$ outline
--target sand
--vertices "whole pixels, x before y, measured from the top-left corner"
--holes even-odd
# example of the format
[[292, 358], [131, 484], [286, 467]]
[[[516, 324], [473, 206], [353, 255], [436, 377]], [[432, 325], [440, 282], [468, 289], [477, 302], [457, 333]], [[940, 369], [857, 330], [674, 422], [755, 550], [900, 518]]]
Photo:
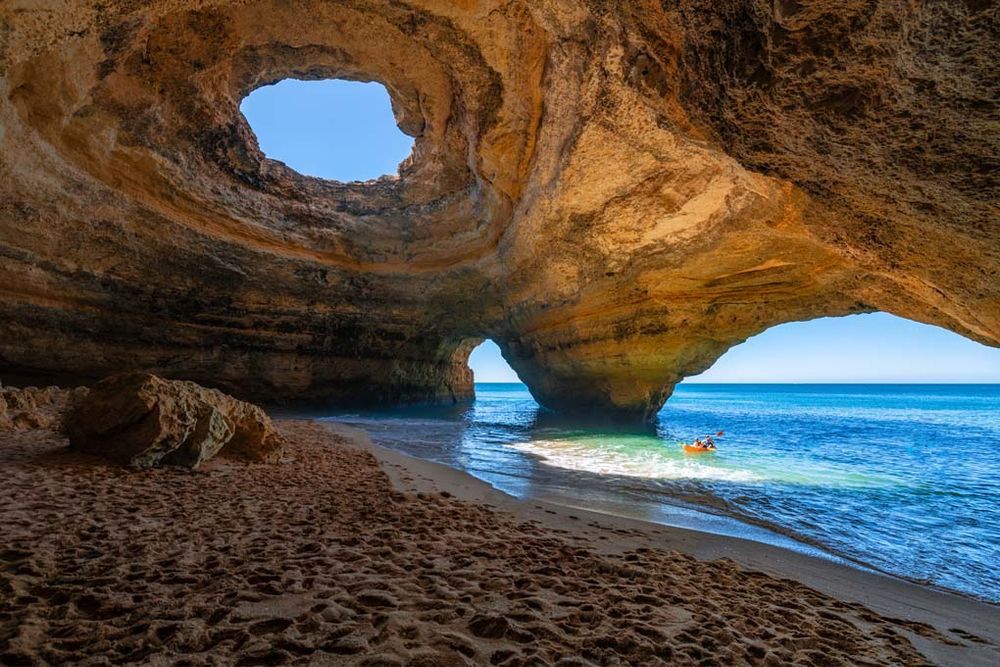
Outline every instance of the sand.
[[510, 498], [459, 472], [375, 448], [356, 432], [307, 421], [280, 421], [290, 454], [276, 466], [214, 459], [197, 472], [175, 469], [129, 472], [67, 450], [61, 437], [46, 431], [0, 432], [0, 535], [0, 664], [60, 664], [570, 665], [673, 664], [680, 665], [999, 664], [997, 607], [759, 545]]

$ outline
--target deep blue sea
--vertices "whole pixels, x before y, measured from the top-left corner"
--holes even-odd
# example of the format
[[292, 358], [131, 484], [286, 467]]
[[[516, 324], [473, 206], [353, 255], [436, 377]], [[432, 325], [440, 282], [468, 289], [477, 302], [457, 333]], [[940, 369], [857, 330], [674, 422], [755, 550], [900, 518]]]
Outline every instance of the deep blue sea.
[[[334, 417], [365, 429], [380, 444], [466, 471], [515, 496], [540, 498], [572, 506], [765, 541], [861, 565], [1000, 603], [1000, 385], [731, 385], [681, 384], [651, 427], [636, 430], [575, 425], [539, 407], [522, 384], [479, 384], [473, 405], [454, 408], [406, 408], [389, 412], [340, 414]], [[686, 454], [679, 443], [724, 429], [715, 454]]]

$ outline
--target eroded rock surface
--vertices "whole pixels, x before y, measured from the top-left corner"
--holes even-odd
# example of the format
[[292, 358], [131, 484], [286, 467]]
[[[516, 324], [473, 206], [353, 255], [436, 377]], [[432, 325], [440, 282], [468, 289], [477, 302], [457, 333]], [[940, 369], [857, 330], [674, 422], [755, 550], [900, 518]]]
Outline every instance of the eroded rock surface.
[[167, 380], [145, 373], [128, 373], [110, 377], [96, 384], [82, 400], [78, 402], [65, 418], [64, 429], [74, 449], [107, 458], [124, 465], [146, 468], [162, 465], [180, 465], [193, 468], [221, 452], [228, 456], [258, 461], [275, 462], [280, 455], [282, 440], [262, 408], [233, 398], [219, 391], [202, 387], [192, 382]]
[[18, 388], [14, 387], [0, 387], [0, 429], [12, 429], [16, 430], [39, 429], [57, 430], [61, 428], [63, 417], [68, 410], [87, 395], [88, 391], [87, 387], [78, 387], [74, 389], [64, 389], [54, 386], [41, 388], [35, 387]]
[[[705, 369], [730, 347], [780, 322], [879, 310], [946, 327], [987, 344], [1000, 345], [1000, 243], [996, 174], [997, 7], [977, 2], [682, 0], [675, 2], [396, 2], [116, 0], [100, 3], [69, 0], [54, 10], [14, 2], [0, 6], [0, 370], [3, 376], [93, 378], [127, 368], [210, 383], [246, 399], [354, 402], [452, 401], [470, 397], [473, 381], [465, 362], [473, 343], [491, 336], [542, 404], [636, 417], [653, 415], [680, 379]], [[378, 80], [389, 89], [400, 128], [416, 140], [397, 177], [350, 184], [308, 178], [263, 157], [237, 105], [250, 90], [283, 77]]]

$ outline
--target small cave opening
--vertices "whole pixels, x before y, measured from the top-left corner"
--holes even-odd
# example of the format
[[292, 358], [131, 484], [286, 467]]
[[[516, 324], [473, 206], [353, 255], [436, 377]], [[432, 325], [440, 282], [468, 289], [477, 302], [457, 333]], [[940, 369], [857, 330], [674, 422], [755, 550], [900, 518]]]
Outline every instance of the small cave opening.
[[257, 138], [259, 147], [266, 157], [281, 162], [303, 175], [343, 182], [367, 181], [385, 176], [398, 176], [400, 164], [412, 153], [414, 140], [402, 132], [397, 125], [388, 91], [381, 83], [351, 81], [339, 79], [303, 80], [288, 78], [253, 90], [241, 101], [240, 110]]
[[467, 362], [474, 374], [475, 384], [523, 384], [517, 374], [503, 357], [499, 347], [494, 341], [487, 339], [474, 348], [470, 354]]

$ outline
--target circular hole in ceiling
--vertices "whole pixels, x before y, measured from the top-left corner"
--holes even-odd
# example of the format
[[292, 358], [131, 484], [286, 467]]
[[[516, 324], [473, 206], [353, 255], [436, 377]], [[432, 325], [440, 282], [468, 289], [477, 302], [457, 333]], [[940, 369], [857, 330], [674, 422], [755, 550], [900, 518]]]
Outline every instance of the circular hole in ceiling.
[[240, 109], [256, 136], [261, 150], [269, 158], [280, 161], [301, 174], [343, 182], [360, 181], [398, 175], [398, 166], [412, 151], [413, 139], [401, 132], [396, 124], [387, 90], [377, 82], [365, 83], [335, 79], [315, 81], [286, 79], [255, 89], [241, 102]]

